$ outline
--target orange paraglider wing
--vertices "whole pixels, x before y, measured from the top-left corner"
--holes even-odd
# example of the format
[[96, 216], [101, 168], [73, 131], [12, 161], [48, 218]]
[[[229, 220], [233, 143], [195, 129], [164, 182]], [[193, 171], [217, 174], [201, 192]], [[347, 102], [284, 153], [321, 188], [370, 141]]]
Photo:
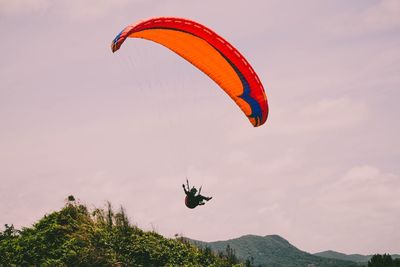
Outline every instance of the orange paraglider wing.
[[268, 108], [267, 98], [262, 84], [257, 75], [246, 59], [242, 56], [240, 52], [220, 36], [210, 29], [196, 22], [187, 19], [167, 17], [149, 19], [135, 24], [129, 25], [116, 36], [111, 45], [113, 52], [117, 51], [128, 37], [133, 38], [141, 38], [153, 41], [162, 45], [168, 48], [184, 58], [206, 74], [220, 86], [235, 102], [245, 114], [254, 126], [259, 126], [265, 123], [267, 119], [269, 109]]

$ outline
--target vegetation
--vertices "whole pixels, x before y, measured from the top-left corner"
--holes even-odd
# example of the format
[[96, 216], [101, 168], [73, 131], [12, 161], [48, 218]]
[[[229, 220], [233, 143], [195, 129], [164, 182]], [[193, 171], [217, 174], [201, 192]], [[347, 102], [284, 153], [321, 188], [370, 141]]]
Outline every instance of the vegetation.
[[[348, 255], [346, 254], [333, 251], [329, 250], [330, 251], [327, 251], [316, 253], [314, 255], [322, 257], [335, 259], [348, 260], [359, 263], [361, 263], [366, 266], [368, 262], [374, 255], [370, 255], [352, 254]], [[392, 254], [391, 257], [394, 259], [399, 258], [400, 260], [400, 255], [396, 254]]]
[[235, 253], [239, 259], [246, 261], [246, 264], [257, 266], [288, 267], [302, 267], [306, 266], [323, 267], [347, 267], [354, 266], [356, 262], [342, 260], [325, 258], [316, 256], [300, 250], [278, 235], [261, 236], [251, 235], [246, 235], [238, 238], [225, 241], [209, 242], [204, 242], [187, 239], [200, 247], [208, 246], [214, 251], [224, 251], [228, 245]]
[[383, 255], [377, 254], [373, 256], [372, 257], [368, 262], [368, 267], [400, 267], [400, 260], [399, 258], [393, 259], [392, 258], [390, 255], [386, 254]]
[[210, 248], [206, 247], [201, 249], [189, 243], [180, 237], [173, 239], [165, 238], [153, 231], [146, 232], [131, 224], [122, 208], [118, 212], [114, 212], [109, 203], [107, 209], [96, 209], [90, 212], [85, 205], [77, 203], [72, 195], [70, 196], [66, 205], [59, 211], [46, 215], [31, 227], [18, 230], [11, 226], [5, 224], [5, 230], [0, 233], [0, 266], [224, 266], [246, 266], [239, 262], [231, 249], [217, 255], [213, 253]]
[[[99, 209], [89, 210], [86, 206], [76, 202], [74, 196], [68, 196], [66, 205], [60, 210], [46, 215], [31, 227], [18, 230], [12, 225], [5, 225], [4, 231], [0, 231], [0, 266], [151, 266], [219, 266], [223, 267], [238, 266], [246, 267], [255, 266], [290, 267], [304, 266], [323, 267], [359, 267], [363, 266], [374, 267], [400, 267], [400, 258], [395, 258], [399, 255], [374, 255], [370, 257], [368, 262], [358, 263], [338, 259], [350, 255], [331, 252], [324, 254], [333, 256], [337, 259], [319, 257], [299, 250], [281, 237], [276, 235], [262, 237], [250, 235], [226, 241], [211, 242], [207, 243], [193, 240], [178, 236], [172, 239], [166, 238], [153, 231], [144, 231], [130, 223], [123, 208], [116, 212], [111, 207], [109, 202], [106, 209]], [[361, 258], [362, 254], [356, 257]]]
[[326, 251], [313, 254], [314, 255], [322, 257], [336, 259], [347, 260], [355, 262], [363, 263], [367, 263], [368, 261], [372, 256], [356, 254], [346, 255], [348, 254], [341, 253], [334, 251], [328, 250], [330, 251]]

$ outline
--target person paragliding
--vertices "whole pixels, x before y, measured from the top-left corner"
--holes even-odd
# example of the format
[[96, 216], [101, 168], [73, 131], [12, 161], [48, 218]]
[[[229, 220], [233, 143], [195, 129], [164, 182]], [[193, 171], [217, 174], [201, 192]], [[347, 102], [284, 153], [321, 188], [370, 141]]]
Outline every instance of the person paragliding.
[[188, 180], [186, 180], [187, 184], [187, 189], [183, 183], [182, 186], [186, 195], [185, 200], [185, 204], [188, 208], [193, 209], [198, 206], [201, 205], [205, 205], [205, 202], [203, 201], [208, 201], [212, 199], [212, 197], [206, 197], [202, 195], [201, 194], [201, 188], [203, 187], [200, 187], [198, 193], [197, 190], [195, 187], [190, 188]]

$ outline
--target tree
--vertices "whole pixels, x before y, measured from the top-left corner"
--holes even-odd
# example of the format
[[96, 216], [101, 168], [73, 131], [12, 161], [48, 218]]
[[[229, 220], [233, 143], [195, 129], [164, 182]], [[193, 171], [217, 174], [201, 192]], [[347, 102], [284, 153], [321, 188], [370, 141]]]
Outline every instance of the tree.
[[381, 254], [376, 254], [369, 260], [368, 265], [368, 267], [394, 267], [392, 258], [389, 254], [379, 255]]

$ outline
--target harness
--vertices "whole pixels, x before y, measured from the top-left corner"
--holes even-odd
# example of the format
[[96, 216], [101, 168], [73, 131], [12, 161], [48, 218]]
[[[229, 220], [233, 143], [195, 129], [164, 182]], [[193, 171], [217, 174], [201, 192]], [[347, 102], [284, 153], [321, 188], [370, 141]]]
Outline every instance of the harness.
[[185, 198], [185, 204], [188, 208], [193, 209], [198, 206], [198, 200], [197, 202], [196, 197], [190, 197], [186, 195]]

